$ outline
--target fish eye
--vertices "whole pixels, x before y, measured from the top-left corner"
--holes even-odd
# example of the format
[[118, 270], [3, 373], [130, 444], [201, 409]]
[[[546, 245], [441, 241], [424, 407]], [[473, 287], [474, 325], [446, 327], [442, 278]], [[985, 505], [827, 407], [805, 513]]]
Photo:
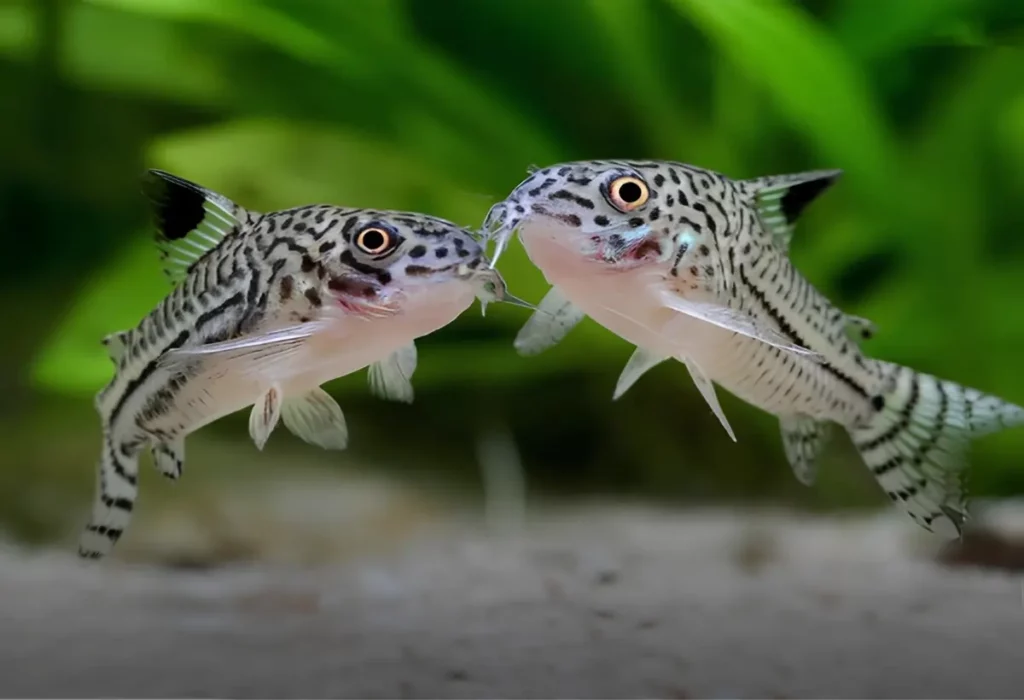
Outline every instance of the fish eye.
[[392, 250], [399, 243], [399, 238], [391, 232], [379, 226], [368, 226], [360, 231], [355, 238], [355, 245], [363, 252], [372, 256], [379, 256]]
[[606, 197], [615, 208], [624, 213], [634, 210], [644, 205], [649, 200], [649, 189], [644, 181], [634, 176], [619, 176], [610, 182], [607, 188]]

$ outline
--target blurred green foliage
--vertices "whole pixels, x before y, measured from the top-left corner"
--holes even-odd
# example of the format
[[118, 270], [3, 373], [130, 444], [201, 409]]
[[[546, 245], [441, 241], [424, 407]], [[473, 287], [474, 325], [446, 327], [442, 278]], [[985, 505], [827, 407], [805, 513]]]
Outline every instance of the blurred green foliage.
[[[686, 161], [739, 177], [838, 166], [846, 175], [799, 223], [792, 250], [799, 269], [845, 310], [874, 320], [881, 331], [867, 351], [1024, 403], [1024, 376], [1017, 371], [1024, 340], [1019, 291], [1024, 274], [1024, 10], [1018, 0], [488, 0], [28, 0], [0, 3], [0, 116], [3, 120], [0, 219], [9, 242], [0, 263], [11, 330], [5, 413], [21, 419], [40, 397], [65, 396], [82, 410], [112, 371], [99, 338], [135, 324], [169, 289], [158, 267], [137, 178], [145, 167], [161, 167], [202, 183], [257, 211], [318, 202], [427, 211], [472, 226], [534, 166], [574, 158], [645, 157]], [[722, 401], [741, 439], [731, 444], [679, 367], [660, 366], [615, 405], [609, 398], [629, 347], [588, 320], [559, 347], [532, 359], [516, 357], [510, 342], [525, 316], [521, 309], [491, 307], [485, 319], [472, 312], [422, 343], [416, 405], [402, 408], [365, 400], [363, 377], [342, 379], [333, 389], [354, 412], [354, 449], [389, 459], [444, 465], [473, 463], [473, 432], [491, 422], [512, 425], [532, 479], [571, 492], [595, 490], [680, 496], [799, 493], [784, 461], [774, 420], [727, 396]], [[1003, 494], [1024, 492], [1024, 431], [989, 438], [974, 451], [978, 491]], [[819, 502], [841, 503], [878, 496], [850, 451], [835, 451], [844, 470], [824, 468]], [[544, 280], [515, 245], [501, 265], [514, 293], [535, 301], [545, 292]]]

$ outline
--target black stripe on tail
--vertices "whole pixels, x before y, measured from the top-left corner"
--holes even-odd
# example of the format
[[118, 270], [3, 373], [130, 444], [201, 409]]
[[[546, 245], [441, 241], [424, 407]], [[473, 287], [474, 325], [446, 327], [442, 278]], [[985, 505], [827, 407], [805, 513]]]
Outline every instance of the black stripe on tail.
[[98, 467], [91, 517], [80, 537], [78, 551], [80, 557], [98, 560], [110, 552], [130, 522], [138, 491], [138, 465], [140, 445], [127, 443], [116, 446], [110, 438], [105, 435], [101, 457]]
[[891, 389], [876, 399], [879, 409], [867, 425], [848, 429], [857, 449], [890, 499], [904, 508], [913, 520], [929, 531], [940, 531], [954, 537], [958, 535], [967, 516], [964, 476], [971, 439], [1024, 423], [1024, 409], [982, 392], [890, 363], [882, 363], [884, 372], [893, 380]]

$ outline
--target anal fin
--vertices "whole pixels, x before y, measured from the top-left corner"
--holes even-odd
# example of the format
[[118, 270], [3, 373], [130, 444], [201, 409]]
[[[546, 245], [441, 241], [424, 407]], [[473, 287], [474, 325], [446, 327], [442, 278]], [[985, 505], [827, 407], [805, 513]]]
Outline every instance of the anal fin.
[[178, 438], [169, 442], [159, 442], [153, 445], [151, 452], [155, 468], [164, 476], [172, 480], [178, 480], [182, 473], [185, 454], [184, 438]]
[[817, 471], [817, 460], [831, 433], [831, 424], [825, 421], [819, 421], [804, 415], [780, 416], [780, 427], [784, 450], [788, 461], [797, 479], [806, 486], [810, 486], [815, 482]]
[[284, 400], [281, 410], [281, 420], [290, 431], [305, 442], [330, 450], [344, 450], [348, 443], [348, 429], [342, 410], [335, 400], [323, 388], [315, 388], [298, 397]]

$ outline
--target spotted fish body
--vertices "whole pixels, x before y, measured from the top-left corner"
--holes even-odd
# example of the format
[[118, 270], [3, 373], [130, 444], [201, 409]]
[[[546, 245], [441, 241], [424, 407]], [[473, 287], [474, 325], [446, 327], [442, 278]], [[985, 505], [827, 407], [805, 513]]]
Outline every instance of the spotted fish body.
[[685, 364], [697, 387], [732, 438], [736, 439], [715, 395], [714, 383], [779, 418], [784, 450], [797, 477], [808, 485], [815, 479], [816, 461], [835, 423], [845, 428], [887, 495], [925, 529], [959, 533], [966, 512], [963, 476], [969, 439], [1024, 422], [1024, 409], [973, 389], [865, 355], [857, 341], [871, 336], [873, 324], [838, 309], [795, 269], [787, 254], [793, 227], [804, 208], [836, 180], [839, 171], [818, 171], [739, 180], [679, 162], [610, 160], [566, 163], [535, 171], [488, 214], [484, 227], [498, 242], [492, 266], [516, 230], [528, 254], [553, 287], [515, 340], [523, 354], [537, 353], [558, 342], [586, 315], [638, 347], [620, 377], [614, 396], [619, 398], [644, 372], [671, 357]]
[[128, 524], [136, 498], [140, 452], [150, 447], [156, 468], [172, 480], [182, 474], [185, 436], [221, 417], [251, 405], [250, 434], [261, 449], [279, 420], [304, 441], [329, 449], [345, 449], [348, 440], [345, 419], [336, 402], [319, 385], [368, 366], [371, 392], [383, 398], [412, 401], [411, 377], [416, 365], [415, 339], [450, 323], [476, 299], [518, 301], [506, 294], [503, 279], [488, 266], [482, 247], [469, 232], [445, 220], [421, 214], [315, 205], [261, 214], [249, 211], [220, 195], [168, 173], [152, 170], [144, 180], [144, 191], [154, 204], [158, 244], [174, 289], [134, 328], [103, 339], [115, 367], [114, 377], [94, 400], [104, 431], [92, 516], [79, 542], [79, 555], [97, 559], [110, 551]]

